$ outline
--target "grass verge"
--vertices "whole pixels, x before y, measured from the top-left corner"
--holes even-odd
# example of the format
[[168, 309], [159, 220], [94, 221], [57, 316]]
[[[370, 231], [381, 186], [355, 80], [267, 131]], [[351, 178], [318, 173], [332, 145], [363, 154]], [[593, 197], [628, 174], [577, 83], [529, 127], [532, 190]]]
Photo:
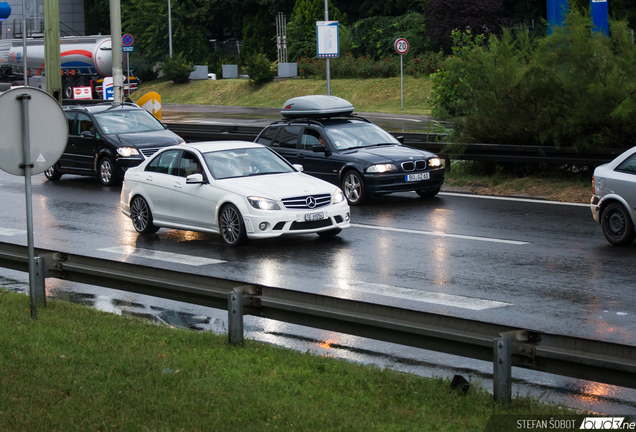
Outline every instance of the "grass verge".
[[0, 289], [0, 430], [127, 431], [204, 431], [221, 430], [244, 431], [286, 430], [319, 431], [341, 430], [346, 431], [482, 431], [492, 414], [564, 415], [571, 411], [530, 398], [514, 398], [510, 405], [493, 404], [491, 394], [472, 385], [467, 394], [450, 389], [448, 380], [427, 378], [285, 349], [248, 340], [243, 348], [228, 347], [227, 337], [209, 332], [196, 332], [160, 326], [137, 318], [124, 317], [60, 301], [49, 301], [46, 308], [39, 308], [37, 321], [30, 318], [28, 296]]
[[[171, 103], [240, 106], [281, 108], [287, 99], [294, 97], [315, 94], [326, 94], [326, 80], [298, 78], [272, 82], [255, 87], [249, 85], [248, 81], [243, 79], [209, 80], [198, 80], [178, 85], [164, 79], [144, 83], [131, 96], [132, 101], [137, 101], [142, 95], [153, 91], [159, 93], [162, 103]], [[331, 80], [331, 94], [345, 99], [352, 103], [358, 112], [400, 113], [422, 115], [430, 115], [431, 109], [428, 99], [430, 92], [430, 81], [426, 78], [414, 78], [409, 76], [404, 78], [404, 110], [401, 110], [400, 85], [400, 78], [370, 79], [345, 79]]]

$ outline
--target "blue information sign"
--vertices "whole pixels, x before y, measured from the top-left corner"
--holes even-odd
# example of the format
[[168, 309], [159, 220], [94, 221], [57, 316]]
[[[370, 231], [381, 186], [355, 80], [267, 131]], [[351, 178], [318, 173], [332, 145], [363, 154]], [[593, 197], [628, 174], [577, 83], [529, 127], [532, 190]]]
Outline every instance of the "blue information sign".
[[593, 28], [593, 31], [600, 32], [608, 36], [609, 34], [608, 11], [608, 0], [591, 0], [591, 16]]
[[134, 47], [132, 46], [122, 46], [122, 52], [128, 53], [130, 52], [134, 52]]
[[568, 0], [547, 0], [547, 10], [548, 32], [550, 34], [552, 34], [552, 28], [563, 24], [565, 17], [569, 10], [569, 4]]

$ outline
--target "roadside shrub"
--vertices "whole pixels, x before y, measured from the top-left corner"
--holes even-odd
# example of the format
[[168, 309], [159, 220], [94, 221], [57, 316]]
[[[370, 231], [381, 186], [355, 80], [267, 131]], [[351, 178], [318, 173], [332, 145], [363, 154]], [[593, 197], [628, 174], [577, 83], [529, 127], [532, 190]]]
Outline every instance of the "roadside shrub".
[[272, 70], [273, 63], [268, 59], [266, 55], [262, 53], [248, 56], [245, 61], [245, 70], [249, 77], [249, 85], [256, 86], [273, 81], [275, 74]]
[[171, 57], [167, 57], [160, 65], [162, 71], [165, 76], [176, 84], [187, 83], [189, 80], [190, 73], [194, 70], [192, 63], [186, 62], [182, 52]]
[[435, 52], [430, 51], [426, 53], [416, 57], [411, 58], [404, 66], [405, 72], [416, 78], [423, 76], [428, 77], [432, 74], [438, 71], [441, 66], [444, 59], [443, 51]]
[[[373, 78], [394, 77], [399, 76], [400, 71], [399, 66], [399, 58], [387, 58], [376, 61], [370, 60], [364, 57], [357, 58], [351, 55], [346, 55], [339, 58], [331, 59], [330, 64], [330, 73], [332, 78], [346, 79], [351, 78]], [[297, 61], [299, 77], [306, 78], [312, 77], [322, 79], [326, 78], [326, 63], [325, 59], [308, 58], [304, 57]]]
[[158, 72], [152, 67], [142, 67], [137, 69], [136, 74], [137, 78], [142, 82], [146, 82], [151, 81], [157, 79], [158, 76]]
[[610, 37], [592, 31], [590, 16], [574, 11], [567, 15], [564, 26], [555, 27], [552, 35], [533, 41], [525, 31], [505, 30], [500, 37], [491, 36], [487, 44], [474, 43], [453, 48], [458, 54], [444, 61], [443, 66], [432, 78], [433, 87], [431, 99], [434, 115], [444, 110], [455, 117], [455, 130], [460, 137], [469, 141], [507, 144], [570, 146], [580, 150], [609, 147], [629, 147], [634, 145], [636, 131], [636, 51], [626, 22], [610, 21]]

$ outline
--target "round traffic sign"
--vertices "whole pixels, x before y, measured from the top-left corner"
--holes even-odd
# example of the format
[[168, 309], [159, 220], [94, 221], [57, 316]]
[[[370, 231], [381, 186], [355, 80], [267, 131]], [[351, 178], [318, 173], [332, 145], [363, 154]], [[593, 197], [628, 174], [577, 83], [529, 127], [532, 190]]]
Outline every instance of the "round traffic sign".
[[24, 94], [28, 95], [29, 139], [30, 160], [25, 162], [32, 163], [31, 175], [42, 173], [58, 161], [64, 150], [68, 139], [68, 123], [63, 110], [55, 99], [45, 92], [34, 87], [18, 87], [5, 92], [0, 95], [0, 129], [3, 135], [0, 150], [0, 169], [13, 175], [24, 176], [24, 169], [20, 167], [24, 163], [23, 148], [22, 117], [22, 102], [16, 98]]
[[394, 47], [397, 52], [402, 55], [409, 51], [409, 44], [407, 40], [403, 38], [398, 38], [394, 43]]
[[122, 45], [125, 46], [133, 46], [134, 42], [133, 36], [129, 34], [124, 34], [122, 37]]

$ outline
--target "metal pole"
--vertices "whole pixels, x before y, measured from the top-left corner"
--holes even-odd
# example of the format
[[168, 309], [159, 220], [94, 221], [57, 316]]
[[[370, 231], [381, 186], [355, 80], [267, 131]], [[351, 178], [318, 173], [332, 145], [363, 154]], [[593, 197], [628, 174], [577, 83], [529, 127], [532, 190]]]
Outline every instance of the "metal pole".
[[243, 292], [230, 292], [228, 295], [228, 330], [229, 344], [233, 346], [242, 346], [244, 343], [243, 318]]
[[494, 339], [493, 378], [493, 394], [495, 402], [504, 403], [509, 403], [511, 400], [511, 377], [512, 355], [510, 338], [508, 337]]
[[23, 56], [23, 74], [24, 86], [28, 86], [28, 80], [27, 57], [27, 53], [26, 30], [26, 0], [23, 0], [22, 5], [22, 28], [23, 50], [22, 54]]
[[17, 100], [21, 101], [22, 109], [22, 126], [23, 148], [23, 163], [19, 166], [24, 170], [25, 182], [26, 210], [27, 224], [28, 261], [29, 275], [31, 317], [36, 319], [36, 291], [35, 268], [33, 237], [32, 195], [31, 184], [31, 169], [33, 165], [30, 159], [29, 122], [28, 106], [28, 102], [32, 97], [28, 94], [24, 93], [17, 97]]
[[[330, 74], [330, 60], [327, 56], [326, 63], [326, 69], [327, 91], [327, 95], [331, 95]], [[328, 9], [328, 0], [325, 0], [324, 3], [325, 11], [324, 16], [325, 18], [325, 22], [329, 20]]]
[[400, 62], [401, 80], [401, 107], [402, 111], [404, 109], [403, 96], [403, 55], [400, 55]]
[[168, 12], [169, 18], [168, 22], [169, 26], [169, 55], [171, 58], [173, 53], [172, 50], [172, 34], [171, 15], [171, 0], [168, 0]]
[[120, 0], [110, 0], [111, 30], [112, 58], [113, 87], [114, 95], [113, 104], [121, 104], [123, 99], [122, 95], [123, 91], [123, 77], [122, 64], [123, 60], [122, 49], [121, 18], [121, 13]]
[[126, 55], [127, 74], [128, 93], [129, 96], [131, 93], [130, 77], [129, 58], [129, 52], [127, 52]]

